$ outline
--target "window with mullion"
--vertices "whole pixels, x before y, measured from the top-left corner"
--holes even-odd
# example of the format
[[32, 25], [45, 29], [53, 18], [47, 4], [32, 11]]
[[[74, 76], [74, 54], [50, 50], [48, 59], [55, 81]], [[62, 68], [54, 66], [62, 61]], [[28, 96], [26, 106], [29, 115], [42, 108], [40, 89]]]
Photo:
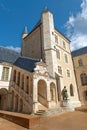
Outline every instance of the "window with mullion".
[[3, 67], [2, 78], [3, 81], [8, 81], [9, 73], [9, 68], [7, 67]]

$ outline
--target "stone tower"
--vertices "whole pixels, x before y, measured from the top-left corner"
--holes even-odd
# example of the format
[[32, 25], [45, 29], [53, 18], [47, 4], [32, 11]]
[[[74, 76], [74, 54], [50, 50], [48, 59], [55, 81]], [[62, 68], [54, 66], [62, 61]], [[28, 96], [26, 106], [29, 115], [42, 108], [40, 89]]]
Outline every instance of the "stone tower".
[[47, 9], [45, 9], [42, 13], [41, 19], [39, 22], [28, 35], [23, 38], [22, 52], [22, 56], [30, 57], [32, 58], [41, 59], [45, 62], [47, 66], [47, 70], [48, 70], [50, 76], [56, 79], [58, 96], [58, 100], [61, 101], [61, 93], [65, 85], [68, 91], [70, 100], [72, 100], [73, 104], [80, 104], [78, 99], [78, 95], [76, 83], [75, 77], [72, 60], [70, 48], [70, 40], [67, 38], [54, 27], [54, 23], [53, 14]]
[[45, 58], [45, 62], [46, 62], [49, 73], [52, 77], [55, 77], [54, 71], [53, 71], [55, 66], [55, 62], [56, 62], [54, 57], [56, 57], [56, 53], [54, 47], [55, 46], [54, 41], [55, 40], [54, 37], [54, 24], [53, 15], [47, 8], [42, 14], [42, 20], [41, 18], [42, 22], [42, 30], [43, 40], [42, 39], [43, 43], [44, 50], [43, 48]]

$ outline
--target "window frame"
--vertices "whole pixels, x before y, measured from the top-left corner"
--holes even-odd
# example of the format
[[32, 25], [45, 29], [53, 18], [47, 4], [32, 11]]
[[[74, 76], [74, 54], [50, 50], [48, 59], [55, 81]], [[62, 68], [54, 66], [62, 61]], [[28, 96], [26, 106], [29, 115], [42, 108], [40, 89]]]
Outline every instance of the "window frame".
[[2, 75], [1, 79], [3, 80], [1, 81], [8, 81], [9, 79], [9, 67], [5, 66], [3, 66]]

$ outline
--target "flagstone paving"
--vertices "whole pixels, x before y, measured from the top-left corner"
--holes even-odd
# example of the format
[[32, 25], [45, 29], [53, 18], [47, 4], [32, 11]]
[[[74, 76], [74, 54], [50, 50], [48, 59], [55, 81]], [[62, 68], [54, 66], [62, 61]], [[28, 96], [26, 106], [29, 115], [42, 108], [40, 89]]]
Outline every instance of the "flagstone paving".
[[[51, 117], [46, 117], [46, 118], [44, 117], [40, 119], [40, 125], [37, 127], [30, 129], [33, 130], [87, 130], [87, 113], [75, 111], [76, 112], [70, 112], [58, 115]], [[0, 130], [29, 130], [25, 128], [9, 121], [2, 118], [0, 118]]]
[[56, 116], [49, 118], [43, 120], [45, 121], [41, 121], [41, 123], [39, 127], [32, 129], [33, 130], [87, 130], [87, 113], [75, 111], [76, 112], [70, 112], [66, 113]]

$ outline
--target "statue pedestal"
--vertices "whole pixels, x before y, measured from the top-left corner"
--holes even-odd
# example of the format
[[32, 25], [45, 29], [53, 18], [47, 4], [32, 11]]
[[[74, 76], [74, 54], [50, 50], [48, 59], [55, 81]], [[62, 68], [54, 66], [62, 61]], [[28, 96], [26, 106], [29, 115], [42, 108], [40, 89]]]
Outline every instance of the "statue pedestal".
[[70, 101], [68, 100], [63, 100], [62, 103], [63, 107], [69, 107], [70, 105]]
[[71, 100], [63, 100], [62, 103], [62, 107], [68, 110], [74, 110], [74, 109], [71, 102], [69, 101]]

